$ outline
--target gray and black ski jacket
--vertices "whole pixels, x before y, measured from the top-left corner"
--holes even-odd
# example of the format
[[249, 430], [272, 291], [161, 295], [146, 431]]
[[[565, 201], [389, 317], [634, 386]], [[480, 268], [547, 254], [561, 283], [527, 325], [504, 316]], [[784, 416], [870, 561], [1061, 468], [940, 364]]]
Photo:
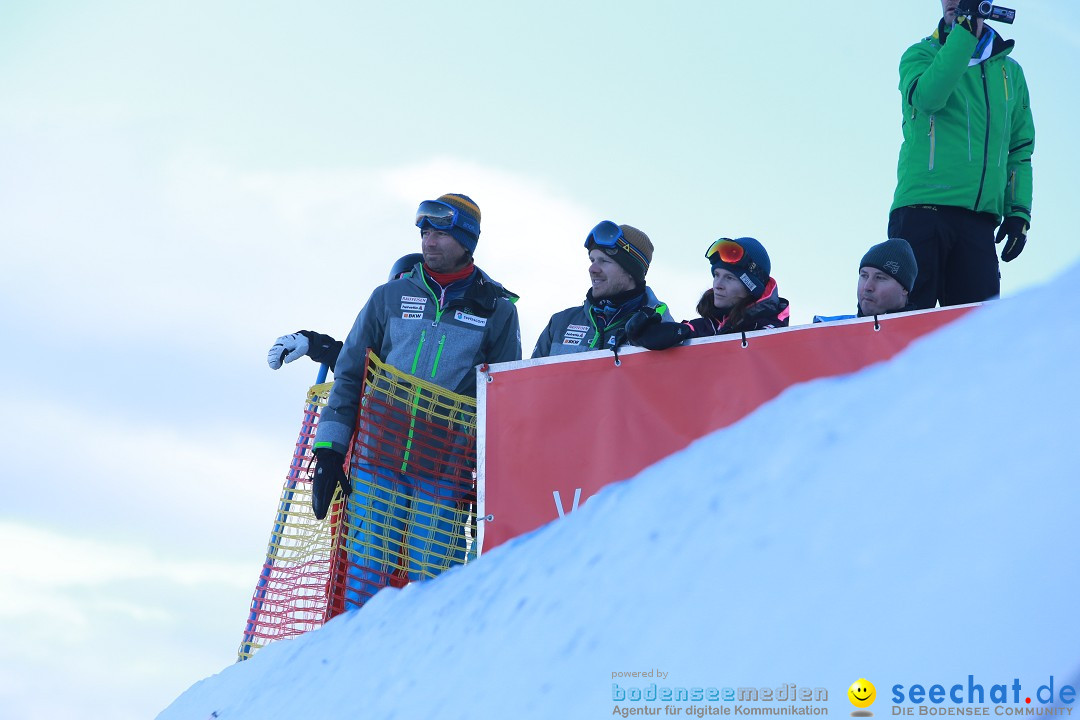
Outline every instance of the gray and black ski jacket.
[[[553, 356], [603, 349], [612, 349], [617, 342], [623, 344], [625, 323], [633, 313], [632, 309], [623, 316], [617, 316], [601, 330], [594, 318], [593, 305], [588, 295], [583, 305], [568, 308], [551, 316], [548, 324], [538, 339], [531, 356], [533, 358]], [[646, 286], [644, 292], [644, 301], [633, 307], [654, 307], [660, 304], [652, 290]], [[672, 321], [672, 316], [665, 310], [663, 320]]]
[[377, 287], [358, 316], [343, 346], [335, 367], [335, 381], [327, 404], [321, 414], [315, 439], [315, 447], [329, 446], [343, 454], [347, 452], [354, 431], [363, 384], [368, 347], [384, 362], [403, 372], [436, 384], [458, 394], [476, 396], [474, 368], [479, 364], [520, 360], [522, 355], [518, 315], [514, 303], [518, 298], [477, 268], [463, 294], [452, 299], [443, 299], [438, 287], [427, 278], [419, 262], [410, 274]]

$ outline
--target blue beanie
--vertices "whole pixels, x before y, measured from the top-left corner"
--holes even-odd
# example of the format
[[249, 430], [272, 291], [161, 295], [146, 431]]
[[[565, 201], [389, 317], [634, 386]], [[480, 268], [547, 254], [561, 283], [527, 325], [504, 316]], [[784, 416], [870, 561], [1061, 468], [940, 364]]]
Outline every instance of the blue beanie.
[[759, 241], [750, 237], [740, 237], [732, 241], [743, 248], [744, 255], [737, 263], [728, 263], [721, 260], [719, 252], [709, 256], [712, 269], [720, 268], [728, 271], [740, 279], [755, 300], [761, 299], [771, 273], [771, 262], [768, 254]]
[[[476, 228], [480, 226], [481, 213], [479, 207], [471, 198], [462, 194], [443, 194], [437, 201], [453, 206], [458, 212], [468, 216], [474, 221]], [[455, 240], [473, 254], [477, 246], [479, 231], [475, 235], [456, 224], [448, 230]]]

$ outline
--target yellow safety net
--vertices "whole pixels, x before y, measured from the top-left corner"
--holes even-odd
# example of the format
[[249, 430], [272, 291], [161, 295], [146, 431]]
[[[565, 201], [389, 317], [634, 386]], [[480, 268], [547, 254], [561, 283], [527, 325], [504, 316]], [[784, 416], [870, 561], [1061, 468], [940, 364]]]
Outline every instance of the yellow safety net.
[[476, 399], [450, 392], [434, 384], [402, 373], [369, 354], [362, 400], [349, 458], [352, 492], [346, 500], [338, 490], [325, 521], [315, 520], [311, 506], [312, 448], [319, 415], [330, 394], [331, 383], [313, 386], [307, 395], [301, 429], [283, 491], [238, 656], [243, 661], [268, 642], [312, 630], [343, 611], [360, 606], [382, 588], [436, 576], [450, 566], [468, 562], [475, 554]]

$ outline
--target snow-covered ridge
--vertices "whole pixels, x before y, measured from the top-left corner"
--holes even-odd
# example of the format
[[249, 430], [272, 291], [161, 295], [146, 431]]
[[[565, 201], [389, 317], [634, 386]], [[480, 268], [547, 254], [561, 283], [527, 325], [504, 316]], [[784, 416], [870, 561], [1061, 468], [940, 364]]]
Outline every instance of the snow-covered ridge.
[[[853, 711], [845, 692], [856, 679], [867, 678], [877, 686], [876, 716], [890, 715], [892, 686], [966, 683], [970, 674], [985, 686], [1018, 680], [1030, 695], [1052, 675], [1059, 688], [1080, 670], [1080, 629], [1075, 622], [1080, 566], [1077, 561], [1080, 451], [1072, 424], [1080, 393], [1073, 369], [1080, 351], [1080, 327], [1053, 311], [1080, 289], [1079, 267], [1049, 285], [985, 307], [913, 345], [895, 359], [850, 376], [798, 385], [733, 427], [720, 431], [592, 498], [575, 513], [429, 582], [384, 591], [360, 611], [346, 614], [304, 637], [276, 643], [192, 687], [159, 716], [163, 720], [221, 718], [605, 718], [624, 708], [664, 708], [663, 703], [617, 701], [618, 690], [664, 683], [674, 687], [827, 688], [829, 715]], [[651, 670], [667, 673], [663, 680], [616, 674]], [[721, 708], [724, 701], [674, 704]]]

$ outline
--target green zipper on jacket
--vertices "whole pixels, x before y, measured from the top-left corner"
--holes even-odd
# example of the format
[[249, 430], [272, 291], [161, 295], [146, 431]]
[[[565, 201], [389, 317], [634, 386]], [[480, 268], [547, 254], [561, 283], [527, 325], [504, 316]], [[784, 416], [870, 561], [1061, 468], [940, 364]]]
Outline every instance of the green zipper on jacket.
[[592, 339], [589, 343], [589, 348], [596, 348], [602, 336], [610, 331], [617, 329], [625, 323], [628, 319], [623, 319], [611, 325], [605, 326], [603, 334], [596, 324], [590, 313], [589, 321], [595, 331]]
[[436, 309], [436, 317], [432, 324], [434, 326], [438, 325], [441, 319], [444, 309], [441, 304], [437, 295], [432, 290], [428, 284], [426, 278], [422, 272], [421, 275], [421, 280], [430, 297], [435, 301]]
[[446, 336], [444, 333], [440, 338], [431, 373], [431, 378], [435, 379], [445, 342]]
[[420, 340], [417, 346], [410, 371], [410, 374], [415, 375], [417, 370], [419, 358], [426, 339], [426, 329], [421, 332]]

